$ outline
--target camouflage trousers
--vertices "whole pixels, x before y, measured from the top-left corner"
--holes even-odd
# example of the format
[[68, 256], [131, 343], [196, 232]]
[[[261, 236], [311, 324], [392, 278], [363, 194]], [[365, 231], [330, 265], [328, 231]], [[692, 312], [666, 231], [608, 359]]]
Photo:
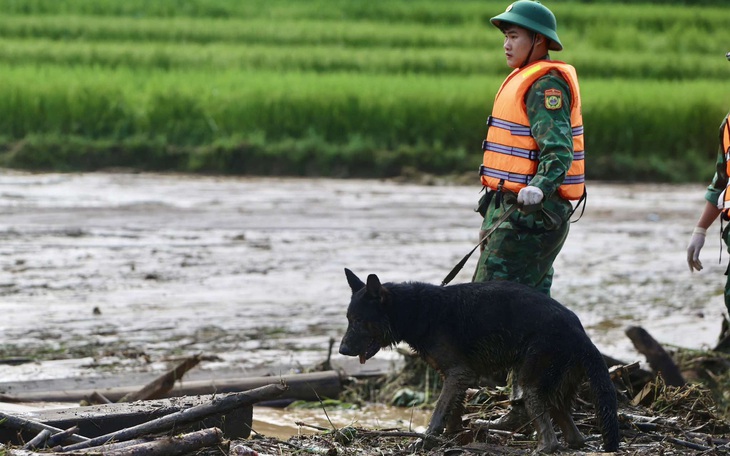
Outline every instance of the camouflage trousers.
[[[526, 214], [516, 211], [494, 231], [483, 247], [474, 276], [472, 281], [506, 280], [526, 284], [549, 296], [553, 278], [553, 263], [563, 246], [569, 231], [569, 219], [572, 208], [569, 202], [558, 197], [545, 202], [543, 206], [555, 216], [551, 219], [547, 219], [542, 211]], [[505, 203], [497, 204], [496, 197], [488, 206], [482, 225], [482, 230], [489, 230], [502, 215], [506, 207]], [[560, 221], [556, 227], [554, 222], [556, 218]]]
[[[730, 314], [730, 265], [729, 263], [725, 273], [727, 277], [724, 292], [724, 302], [729, 314]], [[726, 246], [728, 254], [730, 251], [730, 223], [722, 230], [722, 238]]]
[[730, 315], [730, 266], [729, 264], [728, 268], [724, 274], [728, 276], [726, 282], [724, 292], [724, 302], [729, 315]]

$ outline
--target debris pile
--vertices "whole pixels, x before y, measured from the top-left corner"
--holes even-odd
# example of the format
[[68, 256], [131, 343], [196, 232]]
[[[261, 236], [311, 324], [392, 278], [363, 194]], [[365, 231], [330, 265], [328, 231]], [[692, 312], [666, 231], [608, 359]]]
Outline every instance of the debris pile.
[[[429, 450], [421, 450], [415, 453], [409, 448], [422, 434], [402, 429], [366, 429], [354, 427], [319, 429], [321, 433], [314, 435], [299, 435], [284, 441], [255, 434], [244, 442], [240, 442], [260, 456], [313, 454], [330, 455], [408, 455], [415, 454], [431, 456], [440, 455], [523, 455], [533, 454], [535, 447], [534, 435], [485, 429], [481, 425], [484, 421], [495, 419], [505, 412], [508, 402], [508, 392], [503, 388], [484, 388], [473, 393], [464, 421], [465, 429], [461, 434], [440, 440], [438, 446]], [[730, 422], [718, 415], [712, 392], [694, 383], [679, 387], [667, 386], [660, 376], [648, 384], [653, 396], [644, 396], [647, 405], [633, 403], [624, 395], [619, 405], [619, 417], [622, 439], [621, 449], [615, 454], [636, 455], [730, 455]], [[580, 394], [573, 416], [578, 427], [587, 438], [586, 446], [579, 450], [563, 449], [560, 454], [583, 455], [601, 451], [601, 437], [595, 422], [593, 409], [588, 399], [588, 388]]]
[[[158, 397], [198, 361], [193, 357], [143, 389], [127, 407], [143, 404], [158, 410], [157, 415], [147, 412], [139, 423], [97, 435], [87, 435], [81, 424], [63, 428], [17, 416], [0, 413], [0, 432], [15, 432], [20, 442], [5, 441], [0, 454], [23, 456], [63, 455], [110, 456], [167, 455], [213, 456], [362, 455], [528, 455], [535, 451], [535, 437], [529, 428], [515, 432], [490, 429], [486, 423], [503, 415], [509, 406], [509, 390], [503, 386], [506, 372], [495, 373], [495, 378], [483, 379], [484, 387], [468, 391], [466, 412], [463, 417], [464, 430], [456, 435], [428, 439], [436, 446], [427, 450], [414, 450], [414, 443], [427, 436], [406, 428], [371, 429], [356, 426], [324, 427], [298, 422], [299, 427], [311, 431], [284, 440], [259, 434], [252, 426], [251, 416], [253, 404], [282, 397], [288, 386], [272, 379], [272, 384], [246, 391], [195, 397], [195, 401], [182, 405], [182, 400], [175, 403], [175, 410], [150, 402], [152, 397]], [[626, 332], [646, 358], [651, 370], [643, 370], [638, 363], [627, 364], [605, 357], [618, 394], [621, 437], [620, 455], [730, 455], [730, 425], [726, 393], [730, 384], [730, 356], [718, 349], [702, 352], [678, 349], [667, 352], [639, 327]], [[351, 380], [337, 401], [315, 401], [325, 417], [332, 407], [377, 401], [405, 407], [432, 407], [441, 388], [439, 376], [419, 358], [403, 350], [405, 362], [401, 372], [365, 380]], [[596, 422], [589, 388], [586, 383], [580, 390], [573, 415], [577, 426], [588, 440], [581, 450], [561, 449], [560, 454], [584, 455], [601, 451], [601, 438]], [[97, 417], [93, 423], [100, 429], [103, 419]], [[230, 415], [247, 409], [243, 418]], [[96, 407], [112, 407], [119, 404], [104, 404]], [[331, 369], [328, 361], [322, 368]]]

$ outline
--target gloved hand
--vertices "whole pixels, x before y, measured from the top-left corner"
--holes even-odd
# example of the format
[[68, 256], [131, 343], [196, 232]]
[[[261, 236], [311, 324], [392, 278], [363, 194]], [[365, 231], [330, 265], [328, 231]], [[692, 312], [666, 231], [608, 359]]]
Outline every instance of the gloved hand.
[[533, 186], [526, 186], [520, 190], [517, 196], [517, 200], [518, 204], [522, 204], [524, 206], [530, 206], [538, 204], [543, 200], [544, 195], [541, 189], [537, 187]]
[[695, 269], [699, 271], [703, 269], [702, 263], [699, 259], [699, 255], [701, 250], [704, 245], [706, 236], [706, 229], [699, 227], [695, 227], [691, 239], [687, 248], [687, 260], [691, 273]]

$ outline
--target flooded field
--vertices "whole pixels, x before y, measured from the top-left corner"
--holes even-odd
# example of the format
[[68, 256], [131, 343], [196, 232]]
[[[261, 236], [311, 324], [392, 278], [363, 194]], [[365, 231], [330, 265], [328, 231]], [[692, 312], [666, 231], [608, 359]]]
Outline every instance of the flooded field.
[[[346, 326], [345, 311], [350, 292], [343, 273], [345, 266], [362, 276], [376, 272], [383, 281], [417, 280], [438, 283], [476, 243], [480, 219], [472, 209], [479, 195], [479, 185], [420, 185], [388, 181], [211, 177], [143, 174], [29, 174], [5, 171], [0, 172], [0, 308], [3, 357], [41, 356], [44, 361], [0, 366], [0, 376], [7, 381], [161, 373], [176, 359], [201, 352], [208, 359], [195, 369], [205, 375], [283, 374], [305, 368], [326, 359], [329, 337], [339, 340]], [[722, 292], [727, 253], [720, 258], [719, 222], [713, 227], [702, 255], [705, 270], [691, 275], [685, 260], [685, 248], [703, 205], [704, 185], [640, 185], [590, 183], [587, 209], [579, 222], [573, 224], [566, 246], [557, 261], [553, 296], [576, 312], [601, 352], [626, 361], [643, 360], [624, 333], [628, 326], [642, 326], [661, 343], [691, 348], [712, 347], [718, 338], [723, 310]], [[454, 282], [469, 281], [477, 258], [475, 254]], [[346, 368], [353, 362], [335, 353], [332, 362]], [[398, 356], [386, 349], [375, 357], [385, 362]]]

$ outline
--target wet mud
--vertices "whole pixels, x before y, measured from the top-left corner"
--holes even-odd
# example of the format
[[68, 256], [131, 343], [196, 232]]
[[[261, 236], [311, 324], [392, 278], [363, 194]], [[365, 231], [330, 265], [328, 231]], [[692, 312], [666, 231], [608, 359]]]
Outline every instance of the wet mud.
[[[350, 294], [342, 269], [348, 267], [361, 276], [376, 272], [383, 281], [417, 280], [438, 283], [477, 241], [480, 218], [472, 211], [480, 190], [478, 185], [424, 185], [391, 181], [216, 177], [122, 173], [72, 174], [30, 174], [0, 171], [0, 326], [2, 357], [33, 357], [36, 362], [0, 366], [0, 374], [5, 381], [163, 372], [172, 360], [200, 352], [208, 358], [198, 368], [208, 375], [282, 373], [302, 370], [326, 358], [329, 338], [339, 340], [346, 326], [345, 310]], [[679, 185], [590, 183], [587, 207], [579, 221], [572, 224], [567, 244], [556, 262], [553, 296], [576, 312], [601, 352], [625, 361], [643, 360], [624, 333], [628, 326], [642, 326], [662, 344], [701, 349], [715, 345], [724, 308], [722, 296], [728, 253], [721, 253], [719, 221], [711, 230], [701, 258], [706, 269], [691, 275], [685, 260], [685, 248], [703, 204], [704, 184]], [[453, 282], [469, 281], [477, 258], [475, 254]], [[387, 363], [399, 356], [387, 349], [375, 357]], [[345, 366], [352, 361], [334, 353], [332, 363]]]

